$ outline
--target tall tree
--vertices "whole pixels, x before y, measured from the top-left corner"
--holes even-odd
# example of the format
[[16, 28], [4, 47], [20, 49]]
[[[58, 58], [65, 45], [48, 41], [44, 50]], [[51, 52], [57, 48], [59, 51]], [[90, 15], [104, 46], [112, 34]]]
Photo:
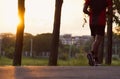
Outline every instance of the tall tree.
[[[120, 7], [119, 3], [120, 5], [120, 0], [112, 0], [113, 4], [113, 6], [112, 10], [109, 10], [111, 14], [111, 17], [109, 14], [108, 19], [107, 26], [108, 24], [107, 33], [108, 41], [107, 44], [108, 44], [107, 48], [108, 46], [107, 51], [106, 57], [105, 60], [106, 58], [105, 63], [109, 65], [110, 65], [112, 61], [111, 62], [112, 58], [112, 22], [115, 22], [119, 27], [120, 25], [120, 18], [119, 20], [120, 16], [119, 17], [120, 13]], [[117, 12], [117, 16], [116, 14]], [[112, 12], [113, 11], [115, 12]]]
[[51, 47], [51, 51], [49, 59], [49, 65], [52, 65], [50, 66], [55, 65], [56, 67], [57, 63], [58, 53], [59, 39], [60, 27], [61, 13], [62, 6], [63, 2], [63, 0], [56, 0], [55, 7], [55, 11], [54, 24], [53, 34]]
[[109, 65], [111, 65], [112, 55], [112, 23], [111, 19], [113, 18], [109, 17], [108, 18], [109, 22], [106, 24], [108, 25], [107, 30], [107, 48], [106, 59], [105, 63]]
[[18, 0], [18, 13], [20, 21], [20, 22], [17, 28], [16, 39], [15, 50], [14, 54], [13, 65], [15, 66], [18, 65], [16, 66], [21, 65], [21, 58], [22, 54], [23, 42], [24, 26], [24, 20], [25, 6], [25, 0]]

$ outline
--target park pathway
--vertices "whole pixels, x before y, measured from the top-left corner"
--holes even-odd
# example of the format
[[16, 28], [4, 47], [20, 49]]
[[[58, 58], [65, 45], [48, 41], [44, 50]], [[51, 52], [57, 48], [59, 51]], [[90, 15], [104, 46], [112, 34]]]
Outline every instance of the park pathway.
[[120, 66], [100, 66], [96, 67], [86, 66], [0, 66], [0, 79], [120, 79]]

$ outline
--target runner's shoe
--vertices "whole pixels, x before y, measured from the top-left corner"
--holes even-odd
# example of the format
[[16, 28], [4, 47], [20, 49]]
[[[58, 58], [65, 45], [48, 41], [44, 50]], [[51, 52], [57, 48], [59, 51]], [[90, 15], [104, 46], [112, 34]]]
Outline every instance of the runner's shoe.
[[102, 66], [102, 64], [95, 62], [94, 66]]
[[100, 65], [99, 61], [97, 57], [94, 57], [95, 64], [93, 65], [97, 66], [101, 66], [101, 63]]
[[93, 59], [92, 53], [88, 53], [87, 56], [89, 65], [92, 66], [96, 65], [95, 64], [94, 57]]

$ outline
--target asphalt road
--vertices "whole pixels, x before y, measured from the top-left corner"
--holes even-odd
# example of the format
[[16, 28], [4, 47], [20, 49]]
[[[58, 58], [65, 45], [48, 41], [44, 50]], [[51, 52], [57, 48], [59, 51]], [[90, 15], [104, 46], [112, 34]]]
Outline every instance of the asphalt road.
[[100, 66], [96, 67], [86, 66], [0, 66], [0, 79], [120, 79], [120, 66]]

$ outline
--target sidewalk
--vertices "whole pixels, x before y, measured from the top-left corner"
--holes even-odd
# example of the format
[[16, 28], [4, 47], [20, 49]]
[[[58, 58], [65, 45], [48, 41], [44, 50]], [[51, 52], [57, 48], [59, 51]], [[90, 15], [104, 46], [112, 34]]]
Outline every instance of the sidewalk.
[[18, 66], [17, 67], [11, 66], [0, 66], [0, 79], [120, 79], [120, 66], [100, 66], [96, 67], [86, 66], [20, 66], [22, 67]]

